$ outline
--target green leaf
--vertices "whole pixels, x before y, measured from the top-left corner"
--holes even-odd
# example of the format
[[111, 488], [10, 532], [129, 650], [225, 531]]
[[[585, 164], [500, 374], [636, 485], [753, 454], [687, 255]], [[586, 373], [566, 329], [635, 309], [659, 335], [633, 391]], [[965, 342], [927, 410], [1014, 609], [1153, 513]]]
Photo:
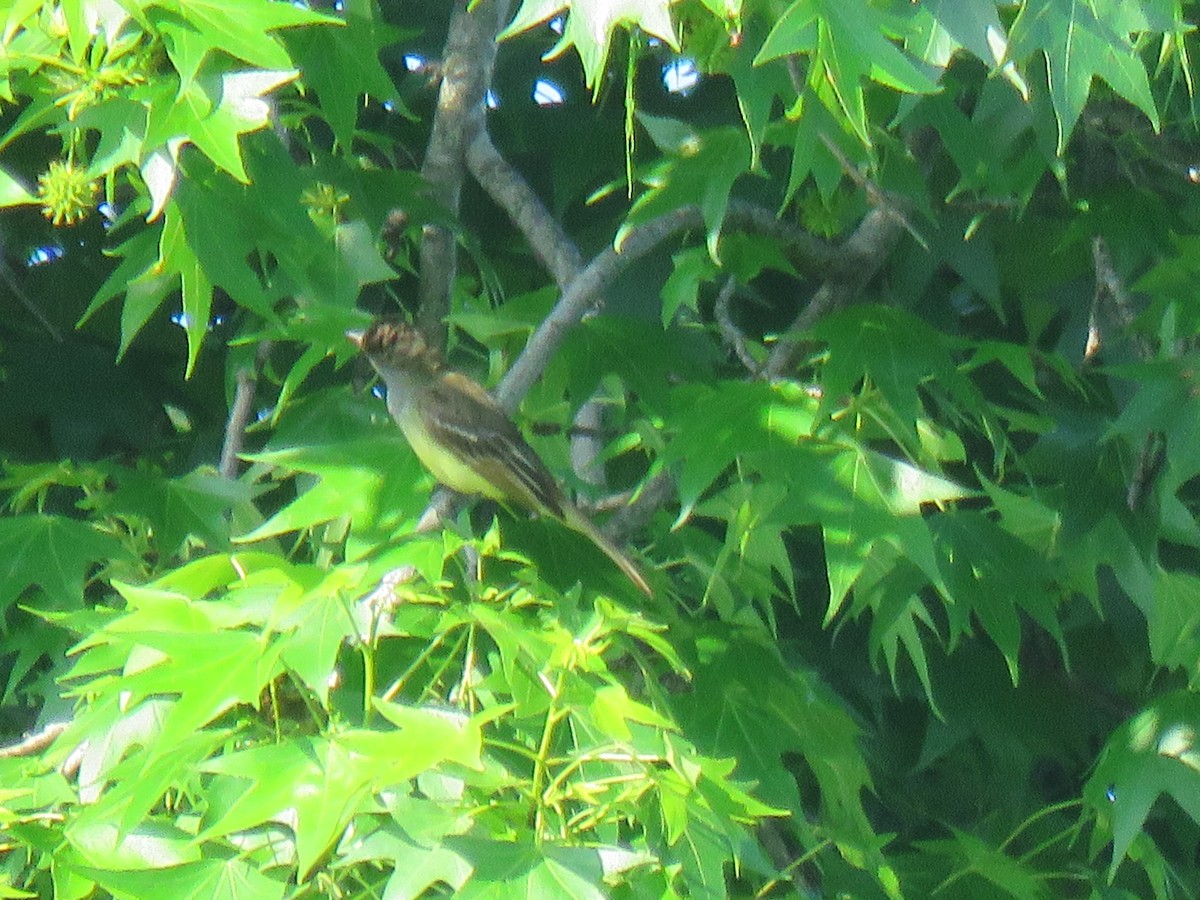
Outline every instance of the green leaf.
[[1032, 0], [1022, 6], [1011, 30], [1010, 56], [1019, 61], [1035, 51], [1043, 52], [1047, 65], [1050, 95], [1058, 123], [1057, 151], [1062, 154], [1089, 96], [1093, 78], [1100, 77], [1122, 97], [1142, 111], [1157, 131], [1160, 121], [1145, 67], [1130, 36], [1147, 29], [1147, 23], [1130, 19], [1123, 7], [1135, 5], [1112, 2], [1082, 3], [1074, 0]]
[[445, 840], [445, 846], [472, 869], [472, 878], [455, 891], [456, 897], [473, 898], [490, 896], [511, 897], [569, 897], [584, 900], [601, 900], [610, 893], [601, 889], [605, 869], [600, 851], [596, 848], [556, 846], [550, 843], [537, 844], [524, 840], [490, 840], [472, 836], [451, 836]]
[[421, 748], [421, 754], [405, 754], [404, 765], [413, 767], [414, 771], [422, 771], [442, 762], [451, 762], [474, 769], [480, 769], [482, 765], [481, 754], [483, 743], [481, 727], [484, 720], [478, 717], [473, 718], [457, 710], [413, 706], [377, 700], [375, 706], [383, 716], [405, 734], [409, 740], [418, 742], [413, 749]]
[[1172, 798], [1195, 825], [1200, 825], [1200, 755], [1196, 747], [1196, 736], [1200, 728], [1200, 697], [1190, 692], [1174, 692], [1157, 699], [1115, 731], [1109, 739], [1084, 790], [1084, 797], [1112, 836], [1113, 851], [1109, 874], [1111, 881], [1143, 827], [1153, 805], [1163, 793]]
[[159, 869], [196, 861], [200, 852], [191, 841], [191, 836], [175, 827], [156, 822], [144, 824], [128, 834], [123, 834], [115, 822], [75, 823], [66, 831], [70, 840], [84, 858], [94, 864], [106, 865], [118, 870]]
[[831, 462], [838, 484], [849, 493], [849, 499], [823, 519], [823, 531], [830, 587], [830, 600], [825, 622], [832, 621], [878, 544], [885, 543], [899, 550], [925, 574], [931, 584], [945, 595], [945, 587], [928, 525], [919, 512], [923, 502], [937, 503], [971, 494], [948, 481], [872, 452], [846, 452], [833, 457]]
[[272, 624], [277, 630], [289, 632], [282, 658], [284, 663], [324, 705], [328, 704], [331, 685], [337, 669], [339, 652], [346, 642], [359, 639], [353, 620], [340, 600], [340, 596], [361, 592], [364, 583], [362, 567], [342, 567], [331, 572], [325, 581], [293, 600], [289, 592], [276, 596], [271, 603]]
[[0, 207], [35, 204], [41, 201], [32, 193], [16, 178], [4, 169], [0, 168]]
[[[161, 729], [152, 756], [168, 752], [178, 741], [213, 722], [217, 717], [238, 705], [257, 705], [267, 684], [281, 672], [279, 644], [265, 646], [260, 636], [246, 632], [215, 628], [207, 633], [194, 630], [171, 632], [132, 632], [128, 635], [113, 633], [105, 637], [118, 646], [134, 641], [148, 649], [147, 657], [157, 663], [121, 678], [121, 685], [128, 693], [130, 707], [144, 698], [159, 694], [178, 695], [161, 713]], [[119, 623], [123, 628], [137, 627], [135, 618]]]
[[1065, 650], [1065, 642], [1056, 614], [1061, 599], [1054, 571], [1035, 550], [1008, 533], [978, 512], [961, 510], [935, 517], [931, 524], [939, 552], [952, 606], [948, 607], [953, 631], [966, 632], [971, 628], [968, 617], [973, 612], [1004, 655], [1014, 685], [1018, 680], [1018, 659], [1021, 637], [1019, 610], [1025, 612], [1052, 635]]
[[106, 562], [126, 558], [126, 552], [119, 540], [87, 523], [52, 515], [22, 515], [0, 519], [0, 610], [10, 606], [31, 585], [40, 585], [51, 608], [64, 609], [74, 608], [81, 604], [87, 575], [98, 560]]
[[[152, 820], [151, 813], [175, 787], [196, 777], [198, 764], [228, 743], [232, 735], [229, 730], [206, 729], [187, 736], [176, 742], [171, 753], [154, 755], [151, 748], [159, 733], [156, 715], [167, 705], [161, 701], [141, 705], [136, 712], [99, 736], [94, 733], [81, 755], [81, 769], [89, 775], [102, 774], [104, 785], [92, 783], [87, 790], [95, 791], [102, 786], [104, 792], [74, 818], [72, 828], [105, 830], [116, 826], [120, 833], [130, 833]], [[105, 857], [92, 860], [98, 866], [109, 862]]]
[[452, 724], [448, 718], [428, 710], [411, 710], [414, 719], [388, 707], [408, 725], [426, 724], [452, 741], [445, 748], [430, 740], [415, 726], [392, 732], [348, 730], [327, 738], [299, 738], [278, 744], [255, 747], [226, 754], [205, 764], [204, 770], [244, 784], [227, 806], [208, 821], [200, 837], [209, 838], [251, 828], [272, 820], [286, 824], [295, 832], [300, 879], [305, 879], [315, 863], [333, 846], [372, 791], [390, 787], [432, 769], [449, 759], [470, 760], [475, 739], [468, 736], [474, 725], [463, 731]]
[[772, 398], [769, 386], [762, 383], [722, 382], [714, 388], [698, 385], [687, 385], [673, 392], [672, 418], [680, 430], [664, 449], [661, 461], [674, 472], [684, 513], [696, 504], [701, 496], [736, 459], [739, 451], [756, 445], [747, 443], [760, 429]]
[[833, 834], [856, 843], [874, 836], [863, 806], [863, 791], [871, 789], [871, 780], [859, 741], [859, 730], [839, 699], [817, 675], [783, 666], [775, 649], [757, 635], [723, 626], [696, 636], [693, 689], [676, 700], [681, 725], [707, 755], [736, 757], [741, 775], [757, 783], [756, 793], [771, 804], [800, 812], [802, 805], [796, 782], [784, 760], [790, 754], [800, 755], [818, 783], [823, 821]]
[[400, 116], [412, 117], [400, 99], [398, 91], [380, 61], [380, 51], [395, 44], [407, 35], [381, 21], [374, 4], [368, 0], [351, 0], [345, 7], [345, 27], [299, 29], [289, 33], [286, 39], [303, 74], [304, 85], [315, 90], [318, 103], [328, 122], [341, 149], [348, 153], [354, 144], [355, 125], [365, 97], [380, 103], [389, 102]]
[[817, 49], [819, 38], [819, 5], [805, 0], [795, 0], [781, 16], [779, 16], [755, 57], [754, 64], [759, 65], [790, 55], [815, 53]]
[[166, 146], [174, 139], [192, 143], [219, 167], [244, 183], [248, 181], [238, 140], [241, 135], [266, 127], [270, 120], [270, 104], [262, 97], [274, 89], [295, 79], [299, 71], [294, 70], [255, 70], [225, 73], [219, 76], [202, 77], [188, 85], [179, 84], [178, 90], [160, 91], [152, 102], [146, 140], [147, 146]]
[[286, 880], [273, 869], [269, 875], [257, 861], [232, 857], [198, 860], [170, 866], [161, 865], [139, 871], [93, 867], [80, 867], [78, 871], [109, 891], [119, 900], [134, 900], [154, 896], [185, 898], [210, 898], [214, 900], [243, 900], [248, 897], [257, 900], [282, 900], [288, 890]]
[[662, 300], [661, 319], [663, 328], [667, 329], [675, 319], [679, 309], [685, 308], [698, 313], [698, 300], [700, 286], [715, 276], [718, 271], [710, 256], [701, 248], [687, 248], [672, 254], [673, 267], [671, 273], [664, 282], [660, 292]]
[[705, 131], [679, 157], [669, 161], [663, 174], [661, 186], [653, 187], [638, 197], [613, 242], [618, 251], [629, 232], [642, 223], [684, 206], [695, 205], [700, 207], [706, 227], [709, 253], [715, 261], [719, 260], [718, 245], [721, 228], [734, 182], [749, 170], [752, 150], [744, 130], [728, 127]]
[[1181, 669], [1188, 674], [1190, 682], [1194, 687], [1200, 680], [1200, 579], [1190, 573], [1159, 570], [1156, 574], [1154, 596], [1141, 599], [1139, 603], [1146, 615], [1151, 653], [1156, 664], [1171, 669]]
[[814, 58], [810, 70], [810, 85], [827, 84], [837, 98], [838, 105], [862, 143], [869, 146], [872, 142], [868, 125], [863, 82], [870, 80], [902, 92], [933, 93], [939, 88], [889, 37], [898, 35], [897, 22], [890, 19], [885, 11], [865, 0], [796, 0], [775, 25], [755, 60], [756, 65], [787, 55], [799, 53], [812, 54]]
[[82, 110], [76, 118], [78, 128], [98, 131], [98, 143], [89, 160], [88, 175], [94, 178], [102, 177], [127, 165], [138, 165], [142, 160], [148, 113], [144, 104], [122, 97], [111, 97]]
[[[919, 442], [916, 425], [925, 415], [925, 392], [931, 389], [950, 390], [967, 409], [981, 409], [979, 393], [958, 369], [950, 353], [952, 342], [944, 335], [905, 310], [877, 305], [859, 305], [825, 316], [812, 331], [814, 336], [829, 343], [829, 357], [821, 371], [824, 394], [823, 407], [827, 408], [871, 386], [876, 387], [886, 404], [892, 439], [915, 457]], [[863, 386], [864, 375], [869, 383]]]
[[186, 91], [209, 53], [217, 50], [260, 69], [287, 69], [292, 64], [287, 52], [271, 32], [281, 28], [321, 24], [341, 24], [337, 18], [290, 4], [259, 0], [155, 0], [150, 12], [154, 23], [163, 34], [168, 51], [181, 79], [181, 90]]
[[277, 225], [263, 206], [277, 199], [269, 196], [267, 187], [256, 181], [250, 185], [240, 185], [216, 171], [200, 174], [192, 173], [177, 186], [172, 199], [178, 206], [184, 234], [206, 278], [227, 292], [235, 302], [260, 316], [270, 319], [273, 313], [272, 297], [247, 262], [263, 248], [270, 248], [286, 233], [294, 249], [311, 245], [317, 236], [309, 221], [297, 211], [293, 221]]
[[634, 27], [661, 40], [677, 51], [679, 46], [670, 17], [668, 0], [574, 0], [569, 4], [552, 0], [524, 0], [514, 19], [500, 34], [501, 41], [549, 19], [565, 7], [569, 9], [560, 41], [545, 57], [550, 58], [560, 55], [572, 46], [576, 48], [583, 65], [586, 85], [589, 89], [597, 87], [605, 67], [615, 28], [619, 25]]
[[[182, 221], [176, 204], [168, 202], [164, 226], [159, 234], [158, 259], [152, 265], [127, 283], [121, 319], [121, 341], [118, 351], [118, 359], [122, 358], [134, 339], [149, 319], [182, 282], [190, 285], [191, 304], [197, 314], [203, 313], [203, 322], [199, 325], [193, 321], [186, 321], [189, 347], [188, 372], [189, 376], [208, 325], [208, 310], [211, 305], [212, 287], [199, 271], [195, 256], [184, 237]], [[85, 320], [109, 294], [102, 288], [85, 314]], [[131, 253], [126, 261], [132, 267], [138, 257]]]
[[103, 506], [106, 513], [138, 516], [150, 522], [160, 555], [168, 558], [179, 551], [189, 537], [201, 538], [211, 549], [226, 549], [230, 546], [229, 523], [225, 520], [228, 511], [238, 505], [248, 503], [252, 496], [248, 487], [220, 476], [216, 472], [199, 469], [181, 477], [171, 478], [145, 470], [135, 470], [113, 466], [108, 472], [117, 486]]
[[343, 263], [342, 273], [344, 278], [353, 280], [359, 287], [391, 280], [398, 278], [396, 270], [381, 256], [376, 235], [362, 219], [337, 225], [335, 233], [335, 241], [340, 259]]
[[[250, 542], [308, 528], [344, 516], [350, 517], [358, 528], [368, 530], [380, 527], [395, 527], [405, 516], [417, 514], [414, 486], [427, 477], [397, 429], [388, 422], [382, 436], [325, 447], [312, 446], [244, 455], [246, 460], [318, 476], [319, 480], [292, 502], [251, 532], [236, 538], [240, 542]], [[408, 508], [388, 508], [387, 497], [396, 496], [400, 491], [409, 495]]]
[[205, 337], [208, 331], [213, 294], [213, 285], [205, 275], [196, 256], [185, 236], [181, 214], [177, 205], [172, 203], [167, 206], [162, 239], [160, 246], [160, 266], [164, 269], [177, 271], [180, 279], [182, 298], [182, 322], [187, 336], [188, 352], [185, 376], [190, 378]]
[[791, 166], [785, 197], [785, 202], [791, 202], [810, 174], [823, 201], [830, 204], [845, 174], [841, 162], [831, 151], [824, 141], [831, 141], [849, 161], [859, 164], [868, 163], [867, 150], [844, 129], [831, 111], [815, 92], [806, 86], [787, 117], [795, 120]]
[[932, 27], [921, 44], [910, 43], [909, 48], [918, 51], [920, 57], [942, 68], [946, 67], [957, 49], [964, 48], [993, 69], [1004, 60], [1007, 42], [994, 0], [930, 0], [921, 5], [920, 13], [928, 16]]

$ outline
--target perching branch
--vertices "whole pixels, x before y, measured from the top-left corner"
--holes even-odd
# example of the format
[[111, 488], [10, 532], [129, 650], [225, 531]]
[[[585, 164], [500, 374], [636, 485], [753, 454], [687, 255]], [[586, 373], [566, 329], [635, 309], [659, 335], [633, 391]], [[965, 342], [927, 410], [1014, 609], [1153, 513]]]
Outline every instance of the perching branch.
[[[479, 114], [475, 119], [477, 126], [468, 144], [467, 161], [471, 173], [524, 236], [532, 251], [556, 282], [564, 292], [583, 267], [581, 252], [557, 219], [552, 216], [528, 182], [496, 149], [486, 128], [485, 116]], [[598, 462], [603, 447], [603, 406], [597, 397], [592, 397], [581, 405], [576, 415], [570, 437], [572, 469], [581, 480], [597, 489], [605, 489], [604, 469]]]

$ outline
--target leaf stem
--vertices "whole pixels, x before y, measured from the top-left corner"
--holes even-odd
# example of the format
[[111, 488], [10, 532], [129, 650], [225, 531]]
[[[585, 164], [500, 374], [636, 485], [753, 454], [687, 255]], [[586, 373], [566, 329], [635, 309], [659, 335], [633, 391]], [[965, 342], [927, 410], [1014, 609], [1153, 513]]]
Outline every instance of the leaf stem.
[[560, 671], [553, 687], [550, 691], [551, 702], [547, 712], [535, 762], [531, 795], [536, 805], [534, 835], [535, 842], [541, 843], [545, 826], [545, 808], [543, 792], [548, 775], [548, 758], [557, 724], [567, 714], [558, 706], [564, 684], [565, 673]]

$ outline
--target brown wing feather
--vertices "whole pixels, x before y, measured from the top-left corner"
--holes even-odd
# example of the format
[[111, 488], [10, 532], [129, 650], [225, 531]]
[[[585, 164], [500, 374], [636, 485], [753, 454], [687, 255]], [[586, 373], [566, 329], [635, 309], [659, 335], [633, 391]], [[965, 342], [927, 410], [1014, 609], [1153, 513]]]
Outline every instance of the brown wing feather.
[[477, 383], [459, 373], [448, 373], [422, 391], [419, 402], [422, 419], [438, 443], [451, 449], [511, 499], [535, 510], [547, 512], [559, 518], [564, 517], [564, 498], [557, 483], [540, 458], [503, 410]]

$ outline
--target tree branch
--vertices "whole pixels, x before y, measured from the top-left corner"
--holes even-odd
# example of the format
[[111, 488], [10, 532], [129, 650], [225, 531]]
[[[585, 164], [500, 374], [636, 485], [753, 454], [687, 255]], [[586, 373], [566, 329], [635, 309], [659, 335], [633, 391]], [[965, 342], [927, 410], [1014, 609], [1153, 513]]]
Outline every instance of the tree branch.
[[45, 726], [36, 733], [28, 735], [16, 743], [0, 747], [0, 758], [10, 758], [34, 756], [49, 748], [53, 743], [66, 729], [70, 722], [55, 722]]
[[475, 127], [467, 147], [467, 164], [472, 175], [523, 234], [532, 251], [561, 289], [565, 290], [583, 267], [582, 255], [578, 247], [548, 210], [524, 178], [496, 149], [486, 128], [485, 117], [481, 114], [475, 117]]
[[732, 318], [731, 302], [736, 286], [736, 278], [728, 275], [718, 294], [714, 307], [714, 317], [723, 340], [733, 349], [742, 364], [751, 375], [758, 375], [759, 365], [750, 352], [747, 340]]
[[63, 343], [63, 336], [37, 304], [32, 300], [16, 278], [7, 260], [0, 254], [0, 276], [17, 299], [57, 343]]
[[[496, 390], [496, 400], [511, 412], [537, 379], [569, 330], [580, 322], [587, 312], [595, 306], [602, 292], [634, 262], [653, 250], [670, 237], [683, 231], [705, 226], [699, 206], [686, 206], [634, 227], [627, 235], [619, 249], [608, 246], [587, 263], [569, 283], [555, 307], [536, 330], [522, 353]], [[783, 243], [797, 263], [806, 268], [822, 270], [842, 269], [844, 261], [837, 248], [803, 230], [779, 221], [770, 211], [742, 201], [730, 201], [724, 224], [726, 228], [742, 228], [773, 237]]]
[[769, 379], [781, 378], [796, 365], [807, 341], [803, 335], [824, 315], [850, 301], [878, 271], [904, 231], [904, 222], [889, 208], [876, 208], [869, 211], [852, 234], [840, 247], [840, 258], [835, 270], [816, 292], [789, 327], [789, 333], [780, 338], [773, 349], [762, 374]]
[[237, 478], [238, 456], [242, 449], [246, 431], [254, 415], [254, 402], [258, 380], [272, 348], [272, 341], [261, 341], [257, 347], [254, 364], [242, 366], [237, 372], [234, 402], [231, 407], [225, 430], [222, 450], [218, 469], [221, 475], [229, 479]]
[[[468, 0], [458, 0], [451, 18], [443, 59], [443, 74], [429, 142], [421, 172], [431, 189], [431, 197], [456, 216], [459, 209], [468, 125], [472, 115], [482, 111], [496, 56], [496, 36], [507, 17], [509, 0], [484, 0], [468, 13]], [[427, 225], [423, 231], [420, 247], [418, 327], [436, 344], [444, 343], [444, 319], [449, 310], [449, 300], [458, 267], [454, 234], [443, 228]]]

